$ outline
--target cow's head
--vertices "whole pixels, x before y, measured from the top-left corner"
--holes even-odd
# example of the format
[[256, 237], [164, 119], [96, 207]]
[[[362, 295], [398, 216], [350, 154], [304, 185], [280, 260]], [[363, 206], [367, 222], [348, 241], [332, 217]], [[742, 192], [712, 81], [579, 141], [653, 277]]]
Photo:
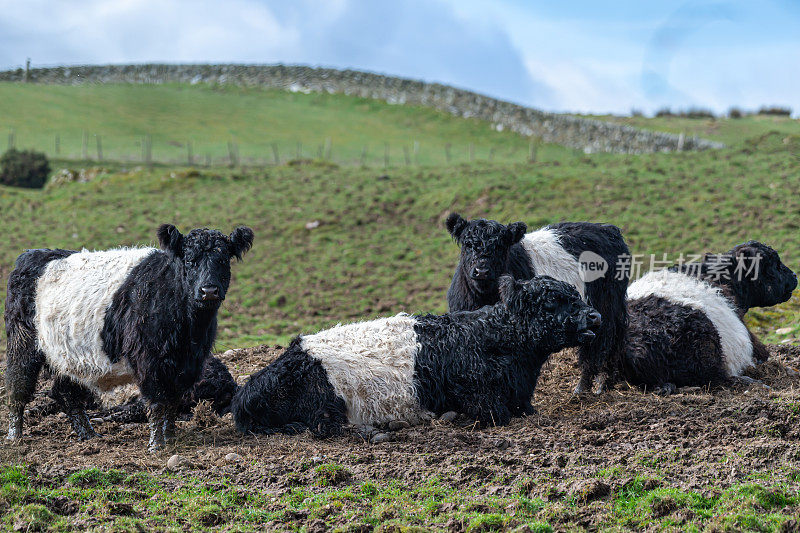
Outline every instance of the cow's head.
[[[793, 290], [797, 287], [797, 277], [781, 260], [778, 253], [770, 247], [757, 241], [750, 241], [735, 247], [725, 254], [726, 268], [725, 272], [740, 308], [745, 311], [752, 307], [767, 307], [781, 303], [791, 298]], [[716, 257], [712, 255], [706, 257], [706, 262]]]
[[455, 241], [461, 247], [460, 267], [472, 291], [478, 294], [484, 294], [496, 291], [498, 278], [509, 271], [509, 253], [511, 246], [520, 241], [526, 233], [526, 223], [516, 222], [507, 226], [495, 221], [483, 219], [468, 221], [456, 213], [451, 213], [446, 220], [446, 227]]
[[194, 404], [204, 401], [210, 402], [213, 410], [221, 416], [230, 411], [230, 405], [238, 387], [225, 364], [216, 357], [209, 356], [206, 360], [200, 377], [191, 391], [191, 399]]
[[194, 305], [202, 308], [216, 309], [225, 298], [230, 282], [230, 262], [233, 257], [239, 259], [252, 245], [254, 234], [249, 227], [238, 227], [228, 236], [216, 230], [202, 229], [194, 229], [184, 236], [174, 225], [164, 224], [158, 230], [158, 237], [161, 248], [181, 262], [184, 281], [189, 288]]
[[539, 348], [550, 353], [569, 347], [592, 342], [601, 323], [601, 314], [584, 302], [576, 288], [570, 284], [547, 276], [537, 276], [527, 281], [517, 281], [505, 274], [499, 280], [500, 305], [504, 305], [511, 315], [510, 321], [520, 328], [522, 334], [527, 336], [536, 343]]

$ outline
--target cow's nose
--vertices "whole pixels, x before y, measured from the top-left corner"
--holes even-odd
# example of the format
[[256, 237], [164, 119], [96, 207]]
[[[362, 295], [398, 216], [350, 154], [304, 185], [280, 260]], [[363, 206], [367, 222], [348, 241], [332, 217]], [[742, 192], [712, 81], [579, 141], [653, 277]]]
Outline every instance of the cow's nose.
[[595, 326], [600, 325], [602, 321], [602, 317], [600, 313], [596, 311], [591, 311], [587, 316], [587, 323], [591, 326]]
[[201, 299], [204, 301], [215, 301], [220, 299], [220, 292], [218, 286], [206, 286], [201, 288], [200, 292], [201, 294]]
[[475, 267], [472, 272], [472, 277], [476, 279], [481, 279], [486, 278], [487, 274], [488, 274], [489, 270], [488, 268], [479, 267]]

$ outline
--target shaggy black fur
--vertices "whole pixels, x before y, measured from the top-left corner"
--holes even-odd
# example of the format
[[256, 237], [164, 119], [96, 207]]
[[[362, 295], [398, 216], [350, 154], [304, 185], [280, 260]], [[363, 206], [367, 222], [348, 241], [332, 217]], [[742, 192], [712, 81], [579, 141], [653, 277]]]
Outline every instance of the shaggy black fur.
[[[666, 390], [679, 386], [717, 384], [728, 379], [720, 336], [712, 322], [703, 312], [653, 296], [629, 301], [629, 316], [630, 324], [625, 356], [622, 362], [622, 374], [630, 383]], [[795, 274], [783, 264], [776, 250], [756, 241], [748, 241], [723, 254], [708, 254], [700, 265], [671, 266], [670, 270], [699, 278], [721, 288], [741, 319], [750, 307], [772, 306], [787, 301], [798, 284]], [[766, 347], [748, 330], [753, 346], [753, 363], [764, 363], [769, 356]], [[747, 263], [759, 255], [758, 269], [741, 276], [736, 270], [742, 259]]]
[[[617, 267], [620, 258], [631, 255], [619, 228], [613, 225], [582, 222], [563, 222], [545, 227], [558, 233], [562, 247], [577, 260], [584, 251], [594, 252], [605, 260], [608, 268], [603, 277], [585, 284], [586, 301], [605, 317], [596, 340], [579, 348], [579, 362], [582, 372], [576, 392], [589, 390], [595, 377], [602, 375], [598, 390], [602, 390], [605, 383], [612, 383], [621, 360], [627, 326], [627, 308], [625, 302], [625, 292], [630, 276], [626, 267], [618, 277]], [[525, 280], [536, 275], [528, 254], [520, 243], [526, 233], [526, 225], [520, 221], [506, 226], [496, 221], [481, 219], [469, 221], [453, 212], [446, 220], [446, 226], [452, 237], [461, 246], [461, 255], [447, 294], [450, 311], [475, 310], [484, 305], [492, 305], [499, 300], [497, 281], [501, 275], [510, 274], [516, 279]]]
[[[178, 412], [178, 417], [186, 417], [191, 415], [193, 410], [200, 401], [208, 401], [215, 412], [221, 416], [230, 411], [230, 404], [238, 386], [223, 362], [214, 356], [209, 356], [204, 364], [199, 378], [190, 391], [183, 395], [179, 403]], [[98, 415], [107, 420], [122, 423], [141, 423], [147, 421], [146, 407], [141, 398], [137, 397], [121, 405], [100, 411]]]
[[[158, 236], [162, 251], [151, 254], [135, 267], [115, 295], [107, 311], [102, 335], [103, 350], [113, 362], [125, 358], [133, 368], [135, 380], [151, 415], [151, 449], [162, 447], [173, 432], [178, 402], [196, 382], [205, 359], [210, 353], [216, 334], [216, 314], [230, 284], [230, 258], [239, 258], [252, 246], [253, 232], [249, 228], [239, 227], [228, 237], [218, 231], [197, 229], [184, 236], [174, 226], [165, 224], [158, 229]], [[24, 316], [13, 313], [8, 321], [9, 345], [20, 346], [25, 353], [9, 360], [9, 389], [11, 398], [22, 398], [21, 409], [30, 398], [24, 391], [33, 390], [43, 356], [35, 350], [35, 329], [25, 330], [25, 324], [32, 324], [36, 278], [41, 274], [42, 266], [33, 277], [27, 261], [11, 275], [8, 298], [14, 308], [16, 302], [30, 301]], [[56, 393], [61, 403], [74, 412], [84, 412], [86, 403], [84, 387], [59, 383]], [[83, 416], [71, 419], [79, 435], [87, 434], [92, 428], [82, 423]], [[18, 335], [16, 331], [31, 334], [29, 343]], [[50, 250], [24, 253], [20, 261], [29, 253], [54, 254]], [[57, 251], [55, 257], [63, 257], [73, 252]], [[33, 279], [25, 283], [18, 282], [20, 278]]]
[[630, 301], [629, 316], [630, 325], [626, 355], [623, 362], [623, 375], [632, 384], [664, 389], [668, 389], [670, 384], [679, 387], [684, 386], [717, 383], [726, 379], [724, 356], [718, 332], [709, 318], [701, 311], [673, 303], [665, 299], [654, 296]]
[[344, 400], [337, 396], [322, 365], [301, 348], [301, 337], [297, 336], [278, 360], [251, 376], [247, 383], [239, 389], [234, 397], [231, 407], [237, 429], [242, 432], [270, 434], [275, 432], [296, 433], [308, 428], [315, 436], [323, 437], [340, 433], [343, 424], [347, 423], [347, 410]]
[[[783, 264], [778, 253], [769, 246], [757, 241], [749, 241], [734, 247], [729, 251], [721, 254], [706, 254], [703, 262], [698, 265], [685, 264], [671, 267], [670, 270], [683, 272], [720, 286], [726, 293], [743, 315], [752, 307], [769, 307], [786, 301], [791, 298], [792, 292], [797, 286], [797, 277], [788, 267]], [[751, 271], [737, 270], [742, 264], [746, 268], [756, 263], [758, 267]]]
[[[512, 416], [531, 413], [530, 401], [542, 366], [552, 352], [592, 340], [601, 321], [600, 315], [581, 300], [576, 290], [568, 284], [544, 276], [520, 283], [506, 276], [499, 280], [500, 303], [472, 312], [455, 312], [440, 316], [428, 315], [416, 317], [415, 331], [420, 348], [415, 360], [414, 388], [421, 407], [436, 414], [451, 410], [462, 412], [486, 425], [506, 425]], [[338, 433], [348, 420], [344, 401], [336, 395], [322, 366], [310, 355], [302, 350], [299, 336], [276, 362], [254, 375], [233, 399], [232, 410], [239, 431], [265, 433], [310, 428], [315, 435], [322, 436]]]

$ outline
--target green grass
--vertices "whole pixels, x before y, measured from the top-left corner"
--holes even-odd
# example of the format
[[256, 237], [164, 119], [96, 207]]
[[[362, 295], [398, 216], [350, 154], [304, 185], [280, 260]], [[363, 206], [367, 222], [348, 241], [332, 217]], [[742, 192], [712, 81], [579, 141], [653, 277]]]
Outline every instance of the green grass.
[[[451, 163], [488, 159], [491, 153], [495, 161], [524, 161], [528, 158], [529, 140], [514, 133], [496, 131], [485, 121], [460, 119], [428, 108], [389, 104], [379, 101], [332, 94], [308, 94], [226, 86], [190, 85], [109, 85], [53, 86], [0, 83], [0, 133], [4, 148], [7, 133], [14, 132], [17, 146], [45, 151], [49, 156], [70, 159], [82, 159], [83, 131], [88, 135], [88, 157], [96, 159], [96, 135], [100, 135], [104, 159], [125, 161], [142, 161], [142, 137], [150, 134], [154, 161], [187, 163], [187, 143], [191, 142], [195, 161], [204, 164], [208, 156], [213, 164], [228, 163], [228, 142], [238, 143], [240, 162], [247, 164], [274, 162], [273, 142], [277, 147], [281, 161], [297, 158], [327, 157], [340, 163], [362, 163], [362, 150], [366, 149], [364, 164], [383, 167], [387, 143], [390, 164], [405, 164], [406, 158], [419, 165], [447, 163], [446, 148], [449, 144]], [[540, 146], [537, 158], [544, 160], [558, 159], [570, 155], [570, 150], [554, 145]], [[55, 153], [55, 136], [60, 136], [60, 154]]]
[[[184, 230], [204, 225], [228, 230], [237, 224], [250, 224], [256, 231], [256, 244], [241, 264], [233, 264], [234, 282], [220, 318], [219, 348], [285, 341], [294, 335], [342, 322], [401, 312], [444, 312], [446, 291], [459, 252], [441, 225], [450, 210], [507, 221], [524, 220], [531, 228], [561, 220], [609, 221], [622, 227], [633, 253], [642, 255], [642, 271], [649, 269], [649, 254], [675, 259], [680, 255], [725, 250], [748, 239], [762, 240], [779, 250], [785, 263], [796, 270], [800, 259], [800, 176], [792, 144], [786, 146], [779, 135], [771, 135], [740, 149], [694, 153], [635, 156], [595, 155], [561, 163], [456, 165], [451, 167], [393, 168], [383, 171], [320, 163], [248, 169], [205, 169], [195, 172], [164, 168], [111, 171], [94, 182], [34, 191], [0, 188], [0, 208], [4, 214], [4, 241], [0, 243], [0, 273], [5, 279], [20, 251], [30, 247], [103, 248], [124, 244], [153, 243], [156, 226], [172, 221]], [[768, 340], [786, 339], [773, 331], [784, 326], [800, 332], [800, 299], [776, 308], [751, 312], [751, 321]], [[316, 221], [320, 226], [308, 231], [305, 224]]]
[[[0, 529], [11, 529], [64, 531], [105, 528], [128, 531], [147, 530], [208, 530], [222, 526], [228, 531], [250, 531], [268, 529], [300, 530], [311, 521], [320, 521], [333, 531], [348, 531], [357, 525], [407, 531], [443, 530], [457, 523], [468, 531], [527, 530], [541, 532], [578, 528], [579, 505], [567, 496], [545, 500], [518, 495], [491, 496], [432, 477], [411, 483], [396, 479], [364, 481], [349, 478], [325, 487], [315, 483], [316, 470], [301, 479], [301, 485], [281, 492], [263, 492], [223, 477], [209, 484], [207, 480], [185, 476], [157, 475], [88, 469], [69, 474], [64, 480], [43, 477], [17, 465], [0, 468]], [[736, 484], [723, 490], [711, 488], [701, 493], [664, 487], [648, 488], [644, 480], [637, 477], [620, 486], [607, 497], [590, 503], [594, 525], [601, 530], [628, 529], [667, 529], [700, 530], [708, 527], [727, 530], [776, 531], [800, 510], [800, 495], [795, 488], [754, 483]]]

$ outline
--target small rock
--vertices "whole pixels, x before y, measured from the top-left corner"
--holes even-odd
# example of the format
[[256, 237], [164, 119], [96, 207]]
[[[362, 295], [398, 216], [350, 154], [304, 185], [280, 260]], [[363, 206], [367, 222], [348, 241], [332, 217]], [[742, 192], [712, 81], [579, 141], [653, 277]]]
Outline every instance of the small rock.
[[438, 419], [444, 422], [452, 422], [457, 418], [458, 414], [454, 411], [450, 411], [443, 413]]
[[314, 456], [309, 460], [314, 464], [320, 464], [324, 462], [324, 456]]
[[236, 350], [233, 349], [230, 349], [221, 354], [225, 357], [231, 357], [236, 354]]
[[776, 329], [775, 333], [779, 335], [786, 335], [792, 332], [792, 328], [790, 327], [783, 327], [785, 328], [780, 328]]
[[231, 463], [235, 463], [241, 461], [242, 457], [238, 454], [233, 452], [226, 454], [224, 458], [227, 462]]
[[792, 338], [788, 338], [786, 339], [782, 339], [780, 342], [780, 344], [788, 344], [796, 341], [796, 339]]
[[402, 429], [409, 428], [410, 424], [403, 420], [394, 420], [388, 423], [388, 429], [392, 431], [396, 431]]
[[169, 470], [173, 471], [178, 469], [187, 464], [187, 459], [183, 456], [177, 454], [170, 457], [167, 461], [166, 465]]
[[315, 221], [307, 222], [305, 225], [305, 229], [310, 230], [315, 229], [320, 226], [320, 222], [317, 220], [313, 220]]
[[91, 418], [90, 421], [93, 424], [99, 424], [105, 421], [104, 420], [102, 417], [94, 417], [96, 418]]
[[392, 436], [390, 434], [386, 433], [379, 433], [377, 434], [371, 438], [371, 443], [376, 444], [387, 442], [389, 442], [392, 440]]

